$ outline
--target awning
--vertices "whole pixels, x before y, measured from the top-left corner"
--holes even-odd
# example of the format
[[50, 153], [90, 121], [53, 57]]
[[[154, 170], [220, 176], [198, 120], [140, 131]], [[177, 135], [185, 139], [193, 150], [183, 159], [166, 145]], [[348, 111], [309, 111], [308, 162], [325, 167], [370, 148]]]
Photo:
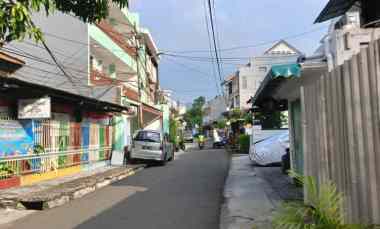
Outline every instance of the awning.
[[269, 75], [270, 79], [283, 78], [300, 77], [301, 75], [301, 68], [299, 64], [288, 64], [286, 65], [280, 65], [274, 66], [272, 67]]
[[157, 108], [144, 103], [142, 103], [140, 107], [141, 110], [140, 115], [140, 119], [142, 127], [144, 128], [147, 126], [160, 119], [162, 119], [163, 115], [162, 111]]
[[12, 73], [19, 69], [20, 68], [25, 64], [25, 62], [4, 52], [0, 51], [0, 70], [1, 72]]
[[358, 1], [359, 0], [330, 0], [328, 3], [317, 18], [314, 23], [320, 23], [331, 19], [342, 15], [346, 13], [354, 4], [354, 3]]
[[298, 64], [288, 64], [286, 65], [279, 65], [273, 66], [267, 75], [264, 79], [252, 100], [253, 106], [257, 106], [260, 105], [265, 102], [273, 100], [272, 95], [275, 89], [285, 80], [295, 78], [299, 78], [301, 75], [301, 66]]

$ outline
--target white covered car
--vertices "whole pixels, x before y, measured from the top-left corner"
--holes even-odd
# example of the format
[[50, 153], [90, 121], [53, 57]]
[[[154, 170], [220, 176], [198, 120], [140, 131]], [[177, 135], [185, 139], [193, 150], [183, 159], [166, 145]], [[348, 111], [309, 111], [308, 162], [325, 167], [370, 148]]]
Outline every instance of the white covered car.
[[286, 149], [289, 148], [289, 133], [282, 133], [284, 134], [279, 134], [265, 139], [256, 143], [251, 145], [249, 155], [250, 158], [253, 163], [261, 165], [265, 165], [280, 164], [282, 160], [282, 156], [286, 154]]

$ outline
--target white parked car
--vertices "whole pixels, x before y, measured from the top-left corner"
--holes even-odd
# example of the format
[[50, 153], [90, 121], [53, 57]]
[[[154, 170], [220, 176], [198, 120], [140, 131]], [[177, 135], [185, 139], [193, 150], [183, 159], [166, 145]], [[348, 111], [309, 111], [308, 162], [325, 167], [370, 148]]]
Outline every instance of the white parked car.
[[130, 154], [130, 160], [136, 159], [149, 160], [157, 161], [164, 165], [168, 161], [174, 160], [174, 148], [173, 144], [169, 142], [169, 137], [166, 135], [162, 135], [160, 132], [151, 130], [140, 130], [134, 138], [133, 140], [132, 147]]
[[184, 141], [187, 142], [193, 143], [194, 141], [194, 139], [193, 134], [191, 130], [186, 130], [184, 133]]
[[289, 133], [283, 133], [267, 138], [256, 143], [251, 145], [249, 155], [250, 159], [253, 163], [261, 165], [265, 165], [280, 164], [282, 160], [282, 156], [286, 154], [286, 149], [289, 148]]

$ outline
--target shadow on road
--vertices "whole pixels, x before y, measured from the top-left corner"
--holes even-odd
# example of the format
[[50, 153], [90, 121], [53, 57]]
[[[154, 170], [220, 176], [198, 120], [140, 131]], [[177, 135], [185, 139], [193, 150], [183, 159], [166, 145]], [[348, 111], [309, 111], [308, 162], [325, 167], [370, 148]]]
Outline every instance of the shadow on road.
[[[229, 158], [228, 153], [222, 150], [203, 150], [201, 151], [193, 151], [185, 155], [181, 159], [173, 162], [169, 162], [166, 166], [157, 166], [153, 165], [147, 169], [129, 178], [111, 185], [114, 186], [121, 186], [142, 187], [146, 189], [145, 191], [137, 192], [129, 197], [96, 215], [74, 228], [79, 229], [110, 228], [155, 229], [159, 228], [172, 229], [208, 229], [219, 228], [219, 215], [225, 179], [228, 171]], [[124, 195], [121, 191], [119, 195]], [[110, 196], [108, 198], [112, 199], [114, 197]]]

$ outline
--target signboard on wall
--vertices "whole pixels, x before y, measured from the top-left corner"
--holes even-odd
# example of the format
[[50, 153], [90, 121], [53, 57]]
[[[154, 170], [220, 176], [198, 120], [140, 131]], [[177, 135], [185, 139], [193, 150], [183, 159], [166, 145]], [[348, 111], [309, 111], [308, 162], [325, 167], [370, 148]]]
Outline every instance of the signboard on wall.
[[51, 118], [51, 98], [49, 97], [43, 97], [45, 98], [31, 99], [24, 99], [18, 100], [18, 118], [21, 119], [40, 119]]
[[31, 154], [33, 149], [33, 138], [32, 125], [32, 121], [0, 120], [0, 158], [3, 157], [15, 156], [26, 155]]

